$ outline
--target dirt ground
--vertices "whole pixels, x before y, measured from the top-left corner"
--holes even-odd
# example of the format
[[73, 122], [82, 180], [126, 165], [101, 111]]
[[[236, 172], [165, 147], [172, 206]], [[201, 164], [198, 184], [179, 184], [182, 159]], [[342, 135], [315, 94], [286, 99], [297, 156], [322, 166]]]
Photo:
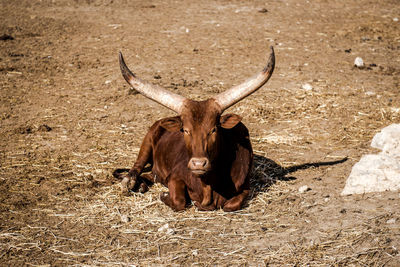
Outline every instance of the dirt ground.
[[[369, 145], [372, 138], [383, 127], [400, 121], [400, 2], [396, 0], [370, 1], [321, 0], [219, 1], [38, 0], [0, 1], [0, 262], [1, 266], [126, 266], [179, 266], [400, 266], [400, 192], [386, 192], [342, 197], [340, 193], [353, 166], [363, 154], [375, 152]], [[204, 99], [241, 82], [262, 69], [268, 57], [270, 44], [275, 47], [276, 69], [269, 83], [257, 92], [229, 110], [242, 116], [249, 129], [256, 157], [252, 182], [252, 194], [243, 210], [232, 213], [198, 211], [194, 206], [177, 214], [160, 202], [159, 195], [165, 188], [156, 184], [146, 194], [134, 193], [128, 197], [120, 195], [120, 185], [111, 176], [113, 169], [131, 167], [136, 157], [141, 141], [152, 122], [173, 113], [131, 90], [121, 76], [118, 64], [118, 51], [122, 51], [129, 67], [140, 77], [190, 98]], [[354, 68], [355, 57], [363, 57], [364, 69]], [[311, 190], [301, 193], [298, 189], [305, 184]]]

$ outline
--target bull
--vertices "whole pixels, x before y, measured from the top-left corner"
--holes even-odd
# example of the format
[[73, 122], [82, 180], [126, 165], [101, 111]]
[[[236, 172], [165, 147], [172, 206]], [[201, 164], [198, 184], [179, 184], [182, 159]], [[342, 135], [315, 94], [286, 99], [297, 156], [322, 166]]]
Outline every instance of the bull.
[[[168, 188], [169, 192], [161, 193], [160, 197], [163, 202], [175, 211], [182, 211], [193, 202], [201, 210], [213, 210], [221, 208], [225, 211], [235, 211], [241, 209], [249, 193], [249, 181], [253, 158], [253, 153], [248, 130], [241, 120], [241, 116], [234, 114], [223, 114], [224, 110], [237, 103], [263, 86], [269, 79], [273, 72], [275, 64], [275, 57], [272, 45], [271, 52], [267, 64], [262, 71], [245, 82], [204, 101], [194, 101], [142, 80], [132, 73], [125, 63], [123, 56], [119, 52], [119, 61], [122, 74], [125, 80], [136, 90], [143, 95], [176, 112], [177, 116], [160, 119], [151, 126], [143, 141], [136, 161], [128, 173], [114, 172], [114, 176], [121, 179], [122, 194], [126, 194], [135, 188], [143, 192], [147, 190], [147, 183], [159, 182]], [[150, 165], [151, 173], [142, 175], [146, 165]]]

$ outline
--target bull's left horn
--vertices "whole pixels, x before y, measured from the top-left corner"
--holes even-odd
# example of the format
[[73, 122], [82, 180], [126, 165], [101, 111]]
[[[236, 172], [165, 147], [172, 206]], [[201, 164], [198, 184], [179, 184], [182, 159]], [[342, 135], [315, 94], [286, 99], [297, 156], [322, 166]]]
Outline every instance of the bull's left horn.
[[140, 79], [135, 76], [129, 69], [126, 65], [123, 58], [121, 51], [119, 57], [120, 68], [123, 76], [128, 83], [136, 90], [143, 95], [176, 112], [180, 114], [183, 104], [186, 98], [177, 94], [171, 92], [163, 88]]
[[249, 79], [243, 83], [225, 91], [221, 93], [214, 97], [214, 98], [219, 105], [224, 110], [235, 104], [256, 91], [264, 85], [268, 81], [272, 74], [274, 70], [275, 64], [275, 56], [273, 47], [271, 45], [271, 53], [269, 57], [268, 62], [264, 69], [258, 74]]

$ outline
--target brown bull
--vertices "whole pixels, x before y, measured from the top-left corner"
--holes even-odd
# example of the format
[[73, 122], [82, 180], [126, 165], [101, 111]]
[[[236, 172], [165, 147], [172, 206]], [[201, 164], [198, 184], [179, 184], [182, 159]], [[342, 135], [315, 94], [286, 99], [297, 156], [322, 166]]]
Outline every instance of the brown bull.
[[[223, 111], [257, 90], [268, 81], [274, 69], [275, 58], [272, 46], [271, 53], [267, 65], [260, 73], [243, 83], [205, 101], [194, 101], [168, 91], [162, 88], [139, 79], [127, 68], [121, 53], [119, 57], [121, 70], [125, 79], [132, 87], [145, 96], [159, 103], [176, 112], [178, 116], [161, 119], [154, 123], [143, 140], [137, 160], [127, 175], [115, 173], [122, 181], [122, 192], [127, 193], [134, 188], [140, 188], [144, 191], [146, 185], [141, 178], [154, 182], [159, 182], [168, 187], [169, 193], [161, 193], [161, 200], [175, 211], [183, 210], [192, 201], [201, 210], [212, 210], [221, 208], [225, 211], [234, 211], [240, 209], [249, 193], [249, 176], [252, 164], [253, 154], [248, 131], [245, 125], [241, 122], [241, 117], [235, 114], [222, 115]], [[140, 176], [147, 164], [151, 165], [153, 174]]]

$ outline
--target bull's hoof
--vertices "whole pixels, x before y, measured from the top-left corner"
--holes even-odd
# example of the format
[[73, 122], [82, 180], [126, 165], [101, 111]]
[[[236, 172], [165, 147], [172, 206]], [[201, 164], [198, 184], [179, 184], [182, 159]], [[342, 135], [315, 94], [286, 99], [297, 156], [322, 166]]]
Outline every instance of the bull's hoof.
[[112, 174], [114, 178], [115, 178], [119, 180], [123, 180], [124, 176], [125, 178], [129, 171], [129, 169], [117, 169], [115, 170], [114, 170]]
[[169, 192], [164, 192], [160, 193], [160, 198], [162, 202], [168, 206], [173, 210], [177, 212], [185, 209], [185, 203], [173, 203], [169, 194]]
[[135, 187], [136, 183], [136, 178], [131, 176], [127, 173], [125, 174], [120, 174], [120, 177], [122, 177], [121, 186], [121, 194], [127, 196], [128, 196], [130, 191]]
[[167, 192], [162, 192], [161, 194], [160, 192], [160, 197], [161, 201], [168, 205], [167, 202], [169, 203], [169, 193]]
[[138, 192], [143, 193], [147, 192], [149, 189], [146, 183], [144, 182], [142, 182], [139, 187]]
[[129, 178], [128, 177], [124, 178], [121, 182], [121, 195], [125, 196], [129, 196], [129, 191], [130, 191], [128, 187], [129, 182]]
[[239, 203], [232, 201], [227, 201], [223, 207], [223, 210], [226, 212], [231, 212], [239, 210], [241, 207], [240, 203]]
[[215, 210], [215, 206], [211, 204], [207, 205], [203, 205], [203, 204], [196, 201], [195, 200], [194, 204], [200, 212], [201, 211], [210, 211]]

